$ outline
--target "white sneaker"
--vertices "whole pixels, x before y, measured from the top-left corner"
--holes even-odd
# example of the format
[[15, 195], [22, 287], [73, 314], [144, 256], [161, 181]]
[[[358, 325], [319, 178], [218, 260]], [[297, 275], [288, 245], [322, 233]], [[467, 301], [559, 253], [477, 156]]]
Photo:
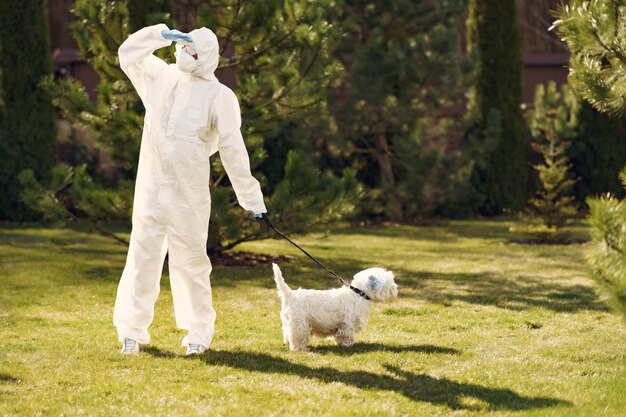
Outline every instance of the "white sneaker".
[[197, 355], [204, 353], [207, 349], [207, 347], [203, 345], [189, 343], [187, 347], [187, 349], [186, 356]]
[[138, 354], [140, 349], [140, 347], [139, 343], [132, 339], [126, 338], [125, 338], [122, 344], [122, 345], [121, 353], [126, 355], [133, 354]]

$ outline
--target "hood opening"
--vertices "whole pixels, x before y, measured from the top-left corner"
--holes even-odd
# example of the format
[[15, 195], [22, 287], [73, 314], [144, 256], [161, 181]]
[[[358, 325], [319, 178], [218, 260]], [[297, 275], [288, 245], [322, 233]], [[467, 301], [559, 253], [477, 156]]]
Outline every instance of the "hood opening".
[[[208, 28], [203, 27], [189, 32], [193, 39], [192, 46], [197, 55], [197, 64], [195, 69], [190, 74], [207, 79], [216, 79], [214, 74], [219, 62], [219, 45], [216, 35]], [[182, 50], [183, 45], [176, 43], [176, 58], [178, 62], [182, 53], [187, 53]]]

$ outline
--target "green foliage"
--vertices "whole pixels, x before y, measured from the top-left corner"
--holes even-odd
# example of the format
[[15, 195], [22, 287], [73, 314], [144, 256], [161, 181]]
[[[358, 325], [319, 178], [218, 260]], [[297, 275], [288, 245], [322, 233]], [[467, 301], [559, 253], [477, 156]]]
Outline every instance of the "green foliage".
[[20, 188], [15, 179], [19, 172], [25, 169], [32, 169], [36, 178], [43, 178], [55, 161], [55, 116], [50, 94], [38, 86], [43, 78], [52, 72], [51, 60], [49, 50], [48, 30], [44, 7], [45, 2], [37, 0], [25, 0], [18, 5], [6, 1], [0, 2], [0, 193], [0, 219], [23, 220], [33, 216], [19, 201]]
[[212, 1], [210, 7], [204, 3], [198, 8], [197, 25], [211, 28], [216, 34], [220, 43], [221, 60], [217, 71], [218, 76], [228, 69], [236, 68], [237, 82], [236, 91], [242, 109], [244, 138], [251, 149], [261, 145], [265, 137], [275, 135], [293, 120], [300, 120], [308, 114], [318, 111], [324, 86], [336, 70], [329, 56], [330, 47], [329, 38], [332, 29], [325, 19], [324, 12], [328, 2], [312, 2], [300, 0], [289, 0], [254, 2], [245, 2], [230, 0]]
[[351, 169], [345, 169], [341, 178], [328, 174], [320, 173], [311, 163], [307, 161], [305, 156], [294, 151], [290, 151], [287, 156], [283, 180], [277, 186], [269, 202], [269, 206], [277, 209], [281, 207], [282, 211], [274, 210], [280, 214], [276, 217], [276, 223], [284, 224], [288, 228], [296, 232], [308, 231], [312, 226], [321, 225], [325, 226], [342, 218], [353, 210], [359, 196], [359, 188], [356, 181], [356, 172]]
[[[471, 57], [475, 64], [475, 72], [468, 106], [469, 136], [480, 147], [483, 142], [489, 153], [482, 158], [482, 163], [476, 164], [472, 177], [472, 184], [482, 196], [479, 208], [482, 213], [488, 215], [498, 215], [505, 209], [521, 209], [527, 198], [527, 168], [526, 164], [527, 146], [525, 126], [520, 107], [522, 100], [522, 69], [520, 36], [516, 18], [516, 4], [514, 0], [470, 0], [468, 24], [468, 49]], [[489, 120], [495, 120], [494, 112], [498, 112], [500, 121], [499, 131], [501, 135], [496, 136], [488, 134]]]
[[42, 184], [37, 179], [33, 171], [29, 169], [21, 172], [18, 177], [19, 184], [23, 190], [21, 200], [31, 209], [43, 215], [46, 220], [62, 225], [69, 221], [84, 224], [96, 229], [101, 233], [123, 243], [127, 242], [99, 225], [100, 221], [111, 222], [126, 220], [130, 214], [129, 202], [132, 195], [132, 183], [128, 181], [122, 182], [117, 190], [109, 190], [95, 184], [87, 172], [86, 166], [82, 165], [75, 167], [60, 164], [53, 167], [46, 182]]
[[72, 26], [72, 30], [82, 55], [95, 71], [99, 78], [97, 104], [90, 103], [83, 85], [79, 81], [71, 79], [55, 81], [50, 78], [43, 84], [54, 96], [54, 104], [60, 108], [64, 117], [71, 121], [75, 127], [87, 129], [95, 143], [107, 154], [120, 170], [123, 177], [127, 179], [133, 179], [136, 173], [143, 120], [143, 106], [132, 85], [119, 66], [117, 54], [120, 45], [133, 30], [128, 21], [140, 22], [146, 19], [161, 22], [170, 23], [167, 13], [169, 2], [161, 1], [163, 9], [160, 14], [155, 2], [142, 6], [139, 1], [132, 2], [136, 11], [142, 13], [149, 9], [149, 14], [132, 17], [124, 1], [96, 0], [76, 0], [72, 10], [77, 19]]
[[[559, 18], [554, 24], [560, 35], [567, 43], [570, 50], [570, 71], [569, 82], [576, 91], [598, 110], [622, 116], [626, 110], [626, 55], [626, 32], [624, 24], [626, 9], [626, 2], [622, 0], [594, 1], [573, 0], [567, 5], [562, 5], [555, 15]], [[624, 268], [624, 256], [622, 244], [626, 237], [623, 203], [610, 195], [603, 198], [587, 200], [590, 210], [589, 221], [593, 229], [593, 237], [595, 249], [590, 258], [594, 278], [599, 285], [612, 300], [617, 311], [626, 317], [626, 272]], [[626, 177], [626, 170], [621, 173], [622, 182]]]
[[119, 66], [117, 55], [118, 48], [129, 34], [128, 21], [129, 17], [125, 2], [77, 0], [72, 10], [77, 19], [72, 28], [82, 56], [91, 64], [99, 77], [97, 105], [92, 104], [87, 97], [84, 87], [79, 81], [71, 79], [55, 82], [50, 78], [45, 85], [54, 97], [54, 102], [62, 111], [63, 116], [69, 120], [77, 127], [86, 128], [97, 145], [110, 156], [111, 160], [119, 167], [124, 178], [130, 179], [135, 177], [143, 120], [142, 105], [131, 84]]
[[[219, 70], [236, 66], [238, 81], [237, 92], [243, 112], [243, 131], [255, 176], [263, 183], [263, 169], [281, 174], [272, 180], [285, 183], [295, 192], [305, 187], [304, 180], [310, 181], [307, 186], [312, 194], [293, 196], [303, 201], [286, 201], [285, 197], [269, 196], [271, 217], [287, 231], [324, 224], [338, 219], [353, 207], [356, 185], [350, 172], [340, 178], [327, 174], [320, 176], [313, 167], [313, 159], [285, 170], [275, 164], [276, 160], [296, 160], [294, 155], [272, 155], [271, 164], [263, 145], [265, 138], [279, 138], [296, 123], [304, 123], [323, 99], [324, 84], [334, 72], [328, 43], [330, 27], [323, 18], [324, 5], [298, 0], [263, 2], [244, 2], [225, 0], [201, 5], [198, 10], [197, 25], [211, 27], [220, 39], [222, 58]], [[141, 103], [132, 86], [119, 67], [116, 50], [129, 33], [129, 24], [155, 23], [144, 19], [167, 19], [168, 2], [160, 2], [163, 8], [139, 1], [124, 2], [78, 0], [73, 11], [79, 18], [73, 29], [83, 55], [94, 67], [100, 78], [98, 105], [92, 105], [87, 98], [83, 87], [76, 81], [47, 82], [46, 86], [55, 95], [55, 102], [75, 125], [88, 128], [96, 142], [121, 170], [124, 178], [132, 181], [135, 176], [143, 119]], [[218, 159], [212, 159], [212, 213], [207, 250], [214, 252], [233, 247], [243, 241], [264, 237], [249, 216], [238, 208], [233, 190]], [[127, 181], [106, 189], [92, 181], [82, 168], [73, 170], [72, 181], [67, 185], [71, 199], [57, 199], [75, 219], [89, 219], [93, 222], [128, 219], [131, 196]], [[58, 192], [49, 184], [44, 186], [28, 182], [33, 191], [55, 196]], [[303, 149], [302, 144], [311, 139], [311, 133], [301, 129], [293, 147]], [[49, 209], [49, 205], [37, 204], [37, 198], [25, 197], [37, 211]], [[294, 219], [285, 212], [300, 204], [299, 213]], [[133, 11], [142, 15], [133, 17]], [[344, 187], [353, 187], [351, 193]]]
[[568, 152], [572, 165], [572, 173], [579, 179], [574, 187], [574, 194], [579, 202], [584, 202], [587, 197], [603, 195], [608, 192], [617, 197], [623, 197], [625, 193], [616, 173], [620, 171], [626, 163], [626, 115], [619, 116], [600, 112], [586, 102], [582, 102], [578, 114], [578, 123], [576, 136], [572, 140], [572, 144]]
[[616, 114], [623, 114], [626, 108], [626, 1], [622, 0], [599, 1], [579, 0], [572, 0], [562, 5], [555, 14], [559, 20], [554, 22], [554, 26], [571, 51], [569, 64], [570, 68], [569, 83], [577, 92], [598, 110]]
[[67, 217], [67, 208], [56, 198], [56, 191], [63, 189], [69, 181], [69, 173], [66, 167], [58, 165], [52, 168], [50, 183], [47, 185], [54, 191], [50, 192], [47, 187], [42, 186], [31, 169], [23, 170], [18, 176], [18, 181], [24, 191], [21, 195], [22, 201], [30, 208], [40, 213], [48, 220], [59, 222], [65, 221]]
[[469, 214], [466, 206], [468, 201], [476, 197], [469, 180], [475, 161], [465, 150], [448, 150], [442, 143], [448, 135], [459, 130], [457, 124], [443, 119], [438, 125], [434, 125], [430, 119], [425, 118], [419, 129], [419, 134], [394, 142], [397, 178], [396, 192], [402, 202], [403, 212], [407, 219], [421, 219], [440, 215], [450, 218], [464, 217]]
[[172, 22], [170, 15], [172, 11], [170, 0], [127, 0], [127, 6], [129, 17], [129, 32], [132, 33], [146, 26], [162, 23], [171, 24]]
[[[347, 168], [340, 178], [327, 173], [320, 173], [306, 156], [295, 151], [290, 151], [287, 156], [282, 180], [275, 185], [274, 191], [266, 201], [273, 224], [280, 230], [286, 232], [303, 232], [329, 226], [353, 211], [360, 194], [355, 171]], [[218, 236], [217, 240], [209, 241], [209, 251], [219, 251], [228, 249], [243, 241], [253, 240], [264, 236], [254, 221], [248, 216], [243, 217], [237, 212], [227, 209], [232, 203], [229, 197], [229, 189], [220, 186], [212, 192], [212, 214], [210, 230], [210, 236]]]
[[457, 58], [458, 20], [463, 11], [464, 1], [450, 0], [437, 2], [408, 0], [375, 2], [359, 0], [341, 0], [329, 17], [335, 26], [342, 28], [343, 32], [337, 42], [335, 54], [343, 69], [330, 86], [329, 110], [335, 132], [332, 145], [338, 155], [359, 172], [359, 179], [365, 186], [368, 203], [363, 214], [369, 216], [382, 216], [397, 221], [423, 213], [431, 202], [419, 202], [430, 185], [427, 173], [439, 167], [439, 155], [424, 149], [424, 125], [435, 124], [429, 117], [458, 98], [461, 69]]
[[542, 85], [537, 86], [534, 103], [534, 107], [530, 122], [530, 128], [534, 140], [533, 147], [543, 158], [543, 162], [534, 166], [539, 174], [539, 178], [542, 188], [536, 196], [529, 201], [531, 208], [548, 228], [562, 228], [576, 213], [576, 208], [572, 205], [574, 197], [568, 195], [576, 181], [570, 178], [567, 172], [571, 169], [566, 153], [570, 143], [567, 141], [574, 136], [576, 126], [577, 100], [567, 86], [562, 86], [560, 94], [556, 88], [556, 83], [550, 82], [546, 91]]
[[[626, 239], [626, 206], [624, 202], [619, 200], [608, 193], [606, 196], [598, 198], [588, 198], [589, 213], [588, 220], [592, 230], [593, 248], [589, 256], [589, 261], [594, 279], [601, 289], [608, 297], [616, 311], [626, 320], [626, 257], [624, 253], [624, 243]], [[619, 173], [623, 184], [626, 189], [626, 167]]]
[[[483, 207], [486, 200], [486, 195], [478, 190], [484, 188], [479, 184], [475, 184], [476, 173], [481, 172], [486, 172], [490, 169], [492, 156], [501, 141], [502, 135], [502, 115], [500, 111], [492, 108], [487, 114], [483, 130], [471, 129], [465, 132], [464, 156], [467, 161], [467, 178], [463, 183], [466, 189], [465, 197], [460, 199], [463, 204], [462, 209], [455, 212], [466, 216], [475, 214], [479, 207]], [[475, 118], [476, 114], [467, 114], [467, 126], [476, 126]], [[491, 184], [482, 184], [493, 188], [498, 187], [498, 177], [490, 177]]]
[[566, 155], [571, 139], [576, 133], [578, 105], [577, 99], [567, 85], [562, 85], [560, 93], [557, 89], [555, 82], [549, 82], [546, 89], [542, 84], [536, 87], [533, 109], [529, 119], [529, 127], [534, 140], [532, 148], [542, 156], [542, 162], [533, 166], [539, 175], [539, 179], [541, 186], [535, 197], [529, 200], [527, 224], [525, 228], [513, 230], [517, 232], [522, 232], [537, 240], [549, 242], [559, 241], [559, 232], [576, 215], [577, 210], [573, 203], [574, 197], [570, 195], [576, 181], [569, 176], [571, 165]]
[[[609, 195], [600, 198], [591, 198], [587, 200], [590, 209], [589, 222], [592, 228], [592, 236], [594, 243], [589, 257], [589, 261], [596, 281], [608, 297], [616, 311], [626, 320], [626, 257], [624, 253], [625, 248], [626, 224], [626, 204]], [[622, 177], [626, 176], [626, 169], [622, 173]]]
[[122, 181], [104, 186], [89, 176], [85, 164], [74, 167], [59, 165], [52, 169], [51, 178], [65, 178], [65, 182], [53, 181], [38, 183], [27, 170], [20, 178], [22, 182], [22, 199], [28, 206], [48, 219], [57, 222], [70, 221], [86, 223], [121, 242], [126, 242], [97, 224], [101, 222], [127, 221], [130, 217], [130, 207], [132, 203], [132, 190], [138, 156], [143, 120], [141, 103], [128, 79], [119, 67], [117, 52], [119, 46], [128, 35], [128, 12], [125, 2], [77, 0], [72, 10], [77, 19], [71, 28], [82, 55], [93, 67], [100, 79], [97, 104], [91, 103], [81, 82], [71, 79], [55, 81], [49, 76], [42, 85], [54, 96], [54, 104], [60, 108], [63, 115], [76, 127], [86, 129], [96, 144], [116, 165], [122, 177]]
[[111, 191], [95, 184], [86, 171], [86, 165], [74, 167], [61, 164], [52, 168], [48, 182], [43, 184], [37, 181], [31, 169], [20, 173], [18, 180], [25, 191], [22, 196], [25, 203], [45, 215], [50, 220], [57, 222], [62, 222], [75, 217], [84, 217], [111, 222], [128, 219], [130, 212], [129, 195], [132, 191], [129, 182], [122, 182], [119, 190]]
[[[218, 37], [222, 54], [218, 72], [235, 66], [237, 73], [237, 91], [243, 115], [242, 130], [250, 156], [253, 173], [263, 184], [270, 217], [285, 232], [305, 229], [337, 220], [335, 213], [346, 214], [355, 202], [347, 193], [332, 193], [332, 186], [327, 190], [318, 183], [319, 178], [312, 159], [302, 162], [298, 172], [302, 179], [294, 178], [294, 167], [289, 168], [290, 148], [306, 152], [315, 138], [313, 132], [303, 127], [316, 117], [324, 98], [324, 88], [338, 70], [330, 56], [332, 27], [325, 20], [327, 2], [312, 2], [296, 0], [264, 2], [241, 2], [230, 0], [212, 2], [211, 7], [200, 5], [196, 25], [210, 27]], [[237, 207], [235, 196], [220, 162], [215, 158], [212, 162], [212, 214], [209, 230], [208, 251], [222, 250], [244, 241], [264, 237], [248, 214], [243, 215]], [[290, 199], [276, 194], [285, 187], [295, 193]], [[329, 184], [346, 182], [329, 174], [325, 178]], [[297, 192], [307, 188], [316, 191], [305, 195]], [[270, 174], [271, 184], [265, 178], [265, 173]], [[298, 214], [291, 213], [299, 205]], [[343, 207], [338, 212], [334, 207]]]

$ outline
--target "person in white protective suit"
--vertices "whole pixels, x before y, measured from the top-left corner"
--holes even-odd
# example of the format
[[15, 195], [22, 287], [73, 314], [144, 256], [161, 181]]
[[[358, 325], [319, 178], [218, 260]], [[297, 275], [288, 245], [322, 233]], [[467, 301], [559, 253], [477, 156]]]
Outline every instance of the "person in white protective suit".
[[[210, 280], [211, 264], [206, 252], [210, 207], [209, 182], [209, 157], [217, 152], [233, 187], [240, 205], [252, 213], [263, 227], [266, 210], [259, 182], [251, 175], [248, 154], [240, 131], [241, 119], [237, 98], [231, 90], [219, 82], [214, 74], [219, 58], [218, 42], [214, 32], [204, 27], [186, 34], [160, 24], [144, 28], [129, 36], [119, 49], [120, 66], [134, 86], [146, 109], [135, 190], [130, 245], [125, 266], [118, 288], [113, 319], [125, 354], [138, 352], [140, 345], [150, 343], [148, 328], [151, 324], [165, 256], [169, 254], [169, 271], [177, 326], [188, 331], [182, 343], [188, 355], [205, 352], [213, 339], [216, 314], [213, 308]], [[176, 41], [176, 64], [169, 65], [152, 53], [171, 44]]]

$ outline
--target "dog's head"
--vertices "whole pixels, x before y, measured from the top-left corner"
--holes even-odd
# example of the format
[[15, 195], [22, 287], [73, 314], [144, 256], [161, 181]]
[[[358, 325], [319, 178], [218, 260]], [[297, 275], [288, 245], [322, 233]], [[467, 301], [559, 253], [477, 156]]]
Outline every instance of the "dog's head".
[[397, 297], [398, 291], [398, 287], [394, 279], [394, 274], [390, 271], [380, 268], [371, 268], [361, 271], [354, 275], [352, 283], [353, 286], [363, 291], [374, 301], [387, 302], [392, 301]]

